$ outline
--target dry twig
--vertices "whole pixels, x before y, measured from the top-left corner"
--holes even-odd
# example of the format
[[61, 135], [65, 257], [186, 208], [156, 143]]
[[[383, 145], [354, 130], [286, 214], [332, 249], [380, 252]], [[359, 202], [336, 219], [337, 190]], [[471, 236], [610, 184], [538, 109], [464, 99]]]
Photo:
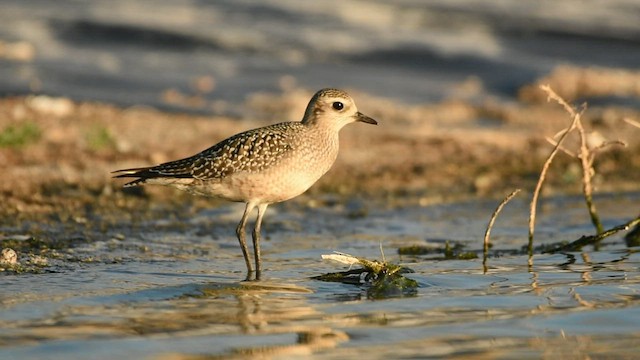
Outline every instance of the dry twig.
[[565, 251], [575, 251], [579, 250], [583, 247], [589, 245], [596, 245], [605, 238], [615, 234], [620, 231], [628, 230], [630, 228], [636, 226], [640, 224], [640, 216], [628, 222], [602, 232], [595, 235], [587, 236], [583, 236], [577, 240], [565, 245], [563, 245], [544, 252], [549, 253], [553, 253]]
[[498, 214], [499, 214], [504, 206], [516, 195], [522, 190], [520, 189], [516, 189], [503, 199], [503, 201], [501, 202], [493, 213], [488, 224], [485, 234], [484, 238], [483, 257], [483, 265], [485, 268], [486, 273], [486, 263], [488, 255], [489, 243], [490, 237], [490, 233], [492, 229]]
[[640, 128], [640, 122], [634, 120], [629, 118], [624, 118], [624, 121], [633, 126]]
[[520, 189], [516, 189], [504, 198], [493, 213], [491, 217], [485, 232], [484, 243], [485, 253], [489, 245], [490, 234], [498, 214], [499, 214], [504, 206], [516, 195], [522, 190]]
[[[577, 111], [558, 95], [547, 85], [543, 85], [539, 87], [548, 94], [548, 100], [554, 100], [564, 108], [569, 114], [573, 120], [570, 126], [566, 129], [561, 131], [556, 136], [560, 135], [560, 139], [556, 142], [552, 139], [547, 138], [548, 141], [554, 144], [554, 148], [544, 164], [534, 192], [530, 208], [529, 229], [529, 255], [531, 256], [533, 252], [533, 239], [535, 220], [537, 202], [540, 190], [545, 179], [548, 168], [558, 151], [561, 150], [571, 156], [579, 159], [581, 164], [582, 172], [582, 182], [583, 194], [592, 223], [596, 229], [596, 235], [593, 241], [599, 241], [599, 236], [605, 232], [597, 212], [595, 204], [593, 201], [593, 187], [592, 180], [595, 173], [593, 166], [596, 154], [603, 149], [611, 145], [616, 145], [627, 146], [623, 141], [604, 141], [597, 146], [589, 147], [586, 131], [581, 121], [581, 117], [582, 113], [586, 107], [580, 112]], [[561, 146], [562, 143], [566, 138], [575, 128], [578, 131], [580, 143], [579, 152], [577, 155]], [[625, 119], [625, 121], [638, 127], [638, 123], [629, 119]]]
[[576, 128], [577, 124], [580, 120], [581, 113], [577, 112], [572, 108], [547, 85], [541, 85], [540, 88], [548, 94], [548, 98], [556, 101], [566, 109], [571, 115], [572, 113], [573, 120], [568, 129], [564, 131], [545, 162], [542, 169], [537, 183], [535, 188], [530, 206], [529, 229], [529, 241], [528, 248], [530, 257], [533, 253], [533, 241], [537, 204], [539, 195], [549, 167], [554, 158], [558, 152], [562, 143], [572, 131]]
[[549, 143], [554, 146], [558, 146], [559, 150], [563, 151], [564, 153], [573, 158], [577, 158], [577, 155], [575, 154], [571, 151], [561, 146], [559, 146], [558, 142], [549, 137], [545, 137], [545, 138], [547, 141]]

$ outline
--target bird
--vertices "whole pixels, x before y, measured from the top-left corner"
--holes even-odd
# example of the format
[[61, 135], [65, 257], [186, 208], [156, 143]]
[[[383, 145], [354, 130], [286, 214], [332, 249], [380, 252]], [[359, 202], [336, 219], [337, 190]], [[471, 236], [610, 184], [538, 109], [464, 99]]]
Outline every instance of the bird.
[[260, 245], [262, 220], [269, 205], [291, 199], [305, 192], [331, 168], [337, 158], [339, 150], [339, 131], [346, 125], [356, 122], [377, 125], [378, 121], [358, 111], [355, 102], [347, 92], [333, 88], [325, 88], [316, 92], [309, 101], [301, 121], [282, 122], [238, 133], [190, 157], [164, 163], [155, 166], [124, 169], [113, 172], [115, 178], [135, 178], [122, 186], [127, 187], [149, 184], [167, 185], [197, 195], [221, 198], [233, 202], [242, 202], [246, 204], [242, 217], [236, 228], [236, 233], [246, 264], [248, 281], [254, 272], [246, 241], [246, 225], [251, 212], [257, 207], [257, 216], [252, 234], [255, 265], [255, 279], [260, 280], [262, 269]]

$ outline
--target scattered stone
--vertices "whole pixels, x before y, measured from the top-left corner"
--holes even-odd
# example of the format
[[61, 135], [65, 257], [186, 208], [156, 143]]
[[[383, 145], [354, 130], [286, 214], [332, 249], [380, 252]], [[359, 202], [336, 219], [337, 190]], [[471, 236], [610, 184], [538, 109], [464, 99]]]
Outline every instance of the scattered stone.
[[48, 259], [42, 256], [38, 255], [31, 255], [29, 259], [29, 263], [32, 265], [40, 267], [44, 267], [49, 265]]
[[15, 265], [18, 263], [18, 258], [17, 254], [13, 249], [9, 248], [3, 248], [0, 254], [0, 264]]
[[74, 103], [70, 99], [61, 97], [58, 98], [42, 95], [36, 96], [29, 96], [26, 102], [29, 107], [33, 110], [44, 115], [50, 115], [58, 117], [63, 117], [72, 114], [75, 108]]

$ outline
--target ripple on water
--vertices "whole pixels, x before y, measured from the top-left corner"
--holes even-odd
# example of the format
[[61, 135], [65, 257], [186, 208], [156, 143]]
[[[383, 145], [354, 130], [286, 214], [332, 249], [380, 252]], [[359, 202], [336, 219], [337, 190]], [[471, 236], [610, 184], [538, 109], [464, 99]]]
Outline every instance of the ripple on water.
[[[244, 282], [244, 262], [233, 235], [233, 223], [219, 225], [228, 235], [185, 234], [169, 229], [157, 230], [153, 224], [110, 244], [92, 243], [75, 248], [74, 256], [93, 255], [95, 262], [74, 262], [51, 273], [0, 276], [0, 358], [93, 358], [216, 355], [225, 356], [255, 354], [286, 357], [312, 353], [319, 357], [400, 357], [484, 355], [493, 357], [540, 356], [550, 353], [572, 356], [631, 356], [638, 350], [640, 305], [640, 256], [636, 248], [626, 249], [617, 238], [601, 250], [534, 256], [530, 265], [526, 255], [490, 257], [486, 274], [480, 260], [429, 260], [425, 257], [398, 257], [393, 244], [437, 238], [461, 240], [472, 250], [478, 251], [486, 212], [474, 211], [468, 203], [459, 206], [448, 205], [446, 209], [412, 208], [376, 211], [363, 218], [351, 219], [332, 212], [290, 207], [276, 215], [286, 220], [307, 214], [304, 234], [276, 224], [268, 231], [264, 246], [265, 282]], [[404, 275], [418, 283], [418, 288], [411, 296], [370, 299], [365, 286], [317, 281], [310, 277], [347, 269], [343, 266], [321, 261], [320, 256], [338, 250], [373, 259], [380, 258], [380, 241], [390, 262], [402, 262], [416, 272]], [[590, 231], [588, 224], [565, 231], [561, 224], [553, 224], [546, 213], [547, 227], [559, 229], [550, 239], [577, 237], [574, 231]], [[475, 215], [466, 229], [447, 221], [444, 212], [453, 218]], [[496, 247], [518, 247], [522, 240], [497, 238]], [[431, 222], [431, 212], [441, 217], [435, 224]], [[572, 211], [567, 205], [561, 209], [565, 214]], [[526, 224], [518, 228], [526, 234]], [[515, 215], [503, 218], [508, 223]]]

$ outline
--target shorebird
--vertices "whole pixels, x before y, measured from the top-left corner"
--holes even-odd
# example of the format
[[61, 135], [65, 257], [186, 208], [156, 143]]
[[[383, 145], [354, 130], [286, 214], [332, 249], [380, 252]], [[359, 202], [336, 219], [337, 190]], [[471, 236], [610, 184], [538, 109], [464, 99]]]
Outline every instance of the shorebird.
[[246, 264], [248, 281], [254, 271], [249, 257], [245, 229], [248, 218], [253, 209], [257, 207], [257, 216], [252, 235], [254, 250], [256, 280], [260, 279], [261, 269], [260, 235], [262, 220], [268, 205], [291, 199], [303, 193], [330, 169], [337, 157], [339, 149], [339, 130], [354, 121], [377, 125], [375, 120], [359, 112], [352, 98], [344, 91], [330, 88], [318, 91], [311, 99], [300, 122], [284, 122], [246, 131], [232, 136], [193, 156], [149, 167], [126, 169], [115, 171], [115, 178], [137, 178], [124, 185], [125, 187], [152, 184], [168, 185], [197, 195], [212, 196], [236, 202], [245, 202], [246, 206], [236, 232]]

